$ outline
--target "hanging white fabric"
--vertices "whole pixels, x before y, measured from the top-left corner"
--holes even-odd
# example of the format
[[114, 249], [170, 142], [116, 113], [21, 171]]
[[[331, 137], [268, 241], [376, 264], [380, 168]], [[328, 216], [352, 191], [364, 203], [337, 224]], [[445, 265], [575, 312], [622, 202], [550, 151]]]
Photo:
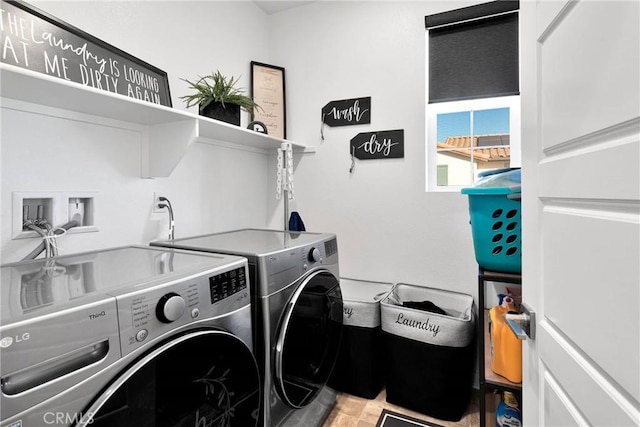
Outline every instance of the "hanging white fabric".
[[285, 192], [285, 196], [290, 200], [294, 198], [293, 191], [293, 155], [291, 143], [282, 143], [280, 148], [278, 149], [277, 158], [278, 163], [277, 168], [276, 198], [281, 199], [283, 190]]
[[284, 198], [284, 219], [283, 217], [284, 230], [289, 230], [289, 200], [293, 199], [293, 156], [291, 143], [282, 143], [277, 155], [278, 160], [277, 171], [276, 199]]

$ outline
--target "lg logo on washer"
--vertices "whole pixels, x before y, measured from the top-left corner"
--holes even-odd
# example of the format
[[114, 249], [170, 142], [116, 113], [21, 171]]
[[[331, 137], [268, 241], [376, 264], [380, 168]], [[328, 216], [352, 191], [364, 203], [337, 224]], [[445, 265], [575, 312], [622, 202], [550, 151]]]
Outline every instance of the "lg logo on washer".
[[12, 337], [5, 337], [1, 339], [0, 340], [0, 348], [7, 348], [13, 344], [14, 342], [16, 343], [28, 340], [30, 337], [30, 333], [26, 332], [21, 335], [17, 335], [16, 334], [15, 339]]

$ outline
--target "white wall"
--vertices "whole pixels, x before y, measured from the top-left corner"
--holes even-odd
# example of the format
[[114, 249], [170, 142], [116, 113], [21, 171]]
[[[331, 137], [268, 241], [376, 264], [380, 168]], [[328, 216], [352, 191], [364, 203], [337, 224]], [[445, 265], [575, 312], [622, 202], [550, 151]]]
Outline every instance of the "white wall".
[[[36, 2], [36, 6], [168, 72], [174, 107], [184, 108], [178, 97], [188, 90], [179, 77], [191, 78], [220, 68], [225, 74], [242, 75], [242, 86], [249, 88], [249, 63], [252, 59], [286, 68], [288, 138], [318, 147], [315, 154], [296, 155], [295, 196], [290, 207], [300, 212], [309, 231], [330, 231], [338, 234], [342, 275], [346, 277], [421, 284], [476, 294], [476, 274], [466, 197], [456, 193], [424, 193], [425, 15], [468, 5], [477, 2], [317, 2], [268, 16], [251, 2]], [[2, 116], [2, 262], [19, 260], [37, 244], [36, 239], [16, 241], [10, 238], [11, 191], [98, 191], [97, 233], [61, 237], [62, 254], [129, 243], [147, 243], [165, 228], [166, 214], [151, 214], [153, 190], [167, 194], [176, 208], [176, 237], [247, 226], [282, 228], [282, 202], [275, 199], [275, 157], [199, 144], [191, 149], [170, 177], [151, 180], [139, 179], [139, 144], [135, 136], [126, 131], [14, 113], [17, 118]], [[358, 132], [405, 129], [405, 158], [357, 162], [354, 173], [350, 174], [349, 140]], [[320, 110], [328, 101], [361, 96], [372, 96], [372, 125], [325, 129], [325, 141], [320, 141]], [[45, 153], [56, 153], [58, 163], [46, 161]]]
[[[284, 66], [286, 75], [288, 134], [291, 140], [317, 145], [317, 153], [303, 155], [296, 165], [294, 184], [295, 196], [290, 208], [299, 211], [308, 231], [330, 231], [338, 234], [341, 274], [345, 277], [420, 284], [454, 290], [476, 295], [477, 281], [466, 197], [456, 193], [425, 193], [425, 30], [424, 19], [426, 15], [469, 5], [475, 2], [317, 2], [273, 15], [270, 24], [270, 56], [274, 65]], [[350, 174], [349, 141], [356, 133], [404, 128], [405, 154], [403, 159], [356, 161], [354, 173]], [[321, 108], [331, 100], [371, 96], [371, 125], [324, 128], [325, 141], [320, 140]], [[282, 202], [269, 198], [270, 226], [280, 227], [282, 223]], [[275, 159], [270, 165], [270, 175], [275, 173]]]
[[[146, 244], [166, 231], [168, 217], [166, 213], [152, 213], [153, 191], [164, 194], [172, 201], [176, 216], [176, 237], [250, 226], [267, 226], [267, 155], [196, 143], [168, 178], [140, 179], [140, 141], [137, 133], [123, 129], [2, 109], [1, 128], [1, 262], [18, 261], [36, 246], [40, 239], [12, 240], [12, 193], [31, 191], [87, 191], [96, 192], [96, 223], [100, 232], [67, 235], [59, 238], [61, 254], [129, 244]], [[241, 86], [249, 88], [250, 60], [268, 62], [268, 21], [264, 12], [251, 2], [161, 2], [126, 2], [61, 2], [39, 1], [32, 5], [168, 72], [174, 108], [184, 109], [184, 104], [178, 97], [187, 93], [187, 85], [180, 78], [193, 78], [220, 69], [223, 73], [242, 77]]]

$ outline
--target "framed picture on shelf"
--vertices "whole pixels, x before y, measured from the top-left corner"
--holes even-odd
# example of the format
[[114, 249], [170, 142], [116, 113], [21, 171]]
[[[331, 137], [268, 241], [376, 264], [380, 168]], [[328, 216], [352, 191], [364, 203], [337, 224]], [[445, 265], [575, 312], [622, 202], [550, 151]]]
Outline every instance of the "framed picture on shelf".
[[285, 75], [285, 69], [277, 66], [251, 61], [251, 94], [254, 100], [261, 108], [256, 110], [253, 115], [252, 120], [261, 122], [265, 124], [269, 135], [277, 138], [286, 139]]

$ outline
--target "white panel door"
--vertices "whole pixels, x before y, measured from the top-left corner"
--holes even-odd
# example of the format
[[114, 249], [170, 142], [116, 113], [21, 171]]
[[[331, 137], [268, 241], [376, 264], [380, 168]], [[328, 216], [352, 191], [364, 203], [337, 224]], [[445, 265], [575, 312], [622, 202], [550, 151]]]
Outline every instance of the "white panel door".
[[[523, 73], [523, 175], [523, 299], [537, 315], [535, 339], [527, 341], [524, 347], [523, 409], [525, 426], [640, 426], [640, 23], [640, 1], [567, 1], [522, 2], [523, 40]], [[527, 41], [527, 30], [532, 37]]]

